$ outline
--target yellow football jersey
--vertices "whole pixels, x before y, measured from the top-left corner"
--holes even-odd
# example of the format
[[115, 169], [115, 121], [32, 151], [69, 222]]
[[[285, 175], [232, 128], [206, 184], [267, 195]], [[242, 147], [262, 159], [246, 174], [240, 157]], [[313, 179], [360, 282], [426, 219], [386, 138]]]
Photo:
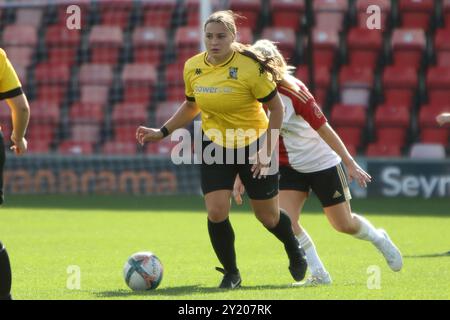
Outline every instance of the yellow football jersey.
[[0, 100], [5, 99], [12, 98], [19, 95], [23, 93], [22, 91], [21, 84], [15, 71], [6, 54], [4, 50], [0, 48]]
[[268, 119], [260, 103], [271, 100], [277, 93], [276, 84], [272, 81], [271, 77], [261, 66], [258, 62], [238, 52], [234, 52], [232, 56], [227, 61], [220, 65], [213, 65], [207, 62], [207, 53], [203, 52], [186, 61], [184, 69], [185, 95], [187, 100], [195, 101], [202, 112], [202, 130], [211, 140], [220, 145], [229, 148], [233, 148], [245, 146], [253, 142], [261, 136], [268, 129]]

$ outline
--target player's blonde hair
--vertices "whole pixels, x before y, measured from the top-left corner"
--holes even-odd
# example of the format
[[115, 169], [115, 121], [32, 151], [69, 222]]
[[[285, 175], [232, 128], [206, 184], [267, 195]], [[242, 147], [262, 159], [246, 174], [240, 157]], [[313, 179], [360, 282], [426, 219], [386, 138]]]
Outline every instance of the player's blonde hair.
[[[252, 46], [240, 43], [235, 40], [231, 45], [232, 50], [236, 51], [259, 62], [264, 70], [271, 74], [273, 81], [278, 82], [283, 79], [285, 70], [279, 66], [278, 58], [270, 56], [267, 57], [258, 50]], [[218, 23], [222, 23], [235, 39], [237, 34], [236, 19], [244, 18], [230, 10], [225, 10], [212, 13], [204, 23], [204, 32], [208, 24], [212, 22]], [[283, 60], [285, 65], [286, 65], [284, 58], [280, 55]], [[269, 41], [272, 45], [274, 44]]]
[[270, 64], [272, 68], [276, 71], [276, 73], [282, 75], [275, 81], [282, 82], [292, 88], [297, 89], [298, 85], [296, 84], [293, 76], [291, 75], [295, 69], [295, 67], [288, 65], [285, 59], [277, 47], [275, 43], [266, 39], [262, 39], [255, 42], [251, 47], [253, 51], [255, 51], [265, 59], [267, 64]]

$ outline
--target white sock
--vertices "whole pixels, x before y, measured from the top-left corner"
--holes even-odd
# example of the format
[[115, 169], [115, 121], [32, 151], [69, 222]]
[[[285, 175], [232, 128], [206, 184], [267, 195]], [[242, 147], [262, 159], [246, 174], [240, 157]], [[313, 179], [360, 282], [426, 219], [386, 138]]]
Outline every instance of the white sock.
[[322, 274], [327, 272], [323, 264], [318, 255], [314, 244], [311, 238], [304, 228], [302, 233], [296, 236], [300, 246], [305, 250], [308, 266], [310, 269], [312, 275]]
[[384, 237], [368, 220], [361, 216], [356, 214], [352, 214], [354, 218], [358, 219], [360, 223], [360, 230], [353, 236], [359, 239], [369, 241], [375, 244], [380, 242]]

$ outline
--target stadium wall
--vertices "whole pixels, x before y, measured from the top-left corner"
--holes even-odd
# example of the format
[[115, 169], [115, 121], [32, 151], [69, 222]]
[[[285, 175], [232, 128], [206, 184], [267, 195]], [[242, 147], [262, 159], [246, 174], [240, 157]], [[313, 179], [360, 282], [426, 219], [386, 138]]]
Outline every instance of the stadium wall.
[[[187, 195], [200, 194], [200, 178], [199, 167], [195, 165], [174, 165], [169, 157], [128, 156], [94, 156], [72, 157], [52, 155], [29, 155], [21, 158], [9, 158], [6, 163], [5, 178], [5, 192], [16, 194], [123, 194], [144, 195], [167, 194], [183, 194]], [[387, 197], [420, 197], [425, 198], [450, 196], [450, 160], [375, 159], [359, 158], [359, 162], [372, 176], [373, 180], [366, 189], [359, 188], [355, 183], [351, 184], [352, 193], [355, 198]]]

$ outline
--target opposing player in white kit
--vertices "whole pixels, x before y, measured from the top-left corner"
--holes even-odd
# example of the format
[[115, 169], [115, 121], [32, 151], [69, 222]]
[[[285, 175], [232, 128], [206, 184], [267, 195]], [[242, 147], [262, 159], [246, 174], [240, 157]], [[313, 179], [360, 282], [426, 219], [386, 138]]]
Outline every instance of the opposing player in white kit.
[[[283, 57], [273, 43], [267, 40], [259, 40], [252, 46], [263, 56], [276, 62], [285, 75], [284, 79], [278, 83], [278, 90], [286, 107], [280, 138], [279, 158], [280, 172], [280, 207], [286, 210], [291, 218], [294, 231], [301, 247], [305, 250], [311, 275], [306, 281], [295, 285], [308, 285], [330, 284], [332, 280], [322, 263], [318, 255], [311, 237], [298, 223], [300, 213], [311, 189], [315, 193], [321, 202], [324, 211], [330, 223], [337, 231], [351, 235], [359, 239], [370, 241], [384, 256], [390, 268], [394, 271], [398, 271], [403, 267], [402, 255], [383, 229], [377, 229], [366, 219], [359, 215], [352, 213], [350, 205], [351, 196], [342, 162], [346, 167], [349, 181], [356, 180], [361, 187], [366, 187], [366, 183], [371, 181], [371, 177], [356, 163], [339, 137], [331, 127], [306, 86], [299, 80], [288, 74], [292, 67], [288, 67]], [[241, 196], [245, 189], [237, 178], [233, 194], [237, 203], [242, 203]]]

